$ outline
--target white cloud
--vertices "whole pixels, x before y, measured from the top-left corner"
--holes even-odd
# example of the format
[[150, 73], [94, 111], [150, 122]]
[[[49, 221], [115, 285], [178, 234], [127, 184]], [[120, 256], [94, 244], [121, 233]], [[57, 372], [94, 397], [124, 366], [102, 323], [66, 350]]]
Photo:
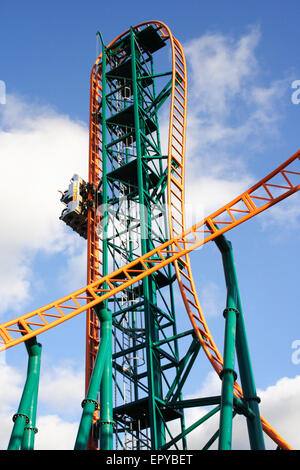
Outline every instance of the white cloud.
[[221, 313], [224, 306], [225, 301], [224, 296], [222, 290], [215, 282], [211, 281], [207, 281], [200, 287], [199, 296], [201, 299], [201, 303], [206, 317], [219, 316]]
[[[49, 367], [46, 372], [41, 374], [39, 389], [39, 397], [36, 423], [38, 430], [36, 437], [36, 444], [35, 448], [55, 450], [64, 449], [73, 449], [77, 433], [80, 415], [82, 410], [80, 405], [84, 395], [84, 375], [82, 370], [77, 368], [73, 363], [65, 361], [61, 366]], [[25, 380], [25, 376], [15, 367], [9, 366], [1, 355], [0, 366], [0, 398], [1, 402], [0, 419], [1, 424], [0, 433], [0, 449], [6, 449], [7, 448], [13, 425], [12, 417], [17, 411], [23, 390]], [[45, 408], [49, 411], [46, 414], [40, 410]]]
[[[72, 234], [58, 218], [63, 208], [59, 200], [60, 196], [57, 190], [66, 188], [72, 175], [77, 172], [86, 179], [88, 160], [88, 130], [83, 123], [73, 121], [67, 116], [59, 114], [49, 107], [26, 103], [22, 98], [9, 95], [0, 115], [0, 167], [2, 176], [1, 193], [2, 197], [1, 220], [0, 246], [1, 266], [0, 276], [1, 314], [10, 308], [24, 308], [26, 301], [32, 300], [32, 291], [44, 289], [43, 279], [38, 279], [31, 267], [37, 255], [46, 255], [50, 261], [54, 259], [50, 257], [64, 254], [68, 254], [66, 270], [72, 270], [61, 277], [67, 288], [71, 286], [73, 280], [72, 290], [80, 286], [73, 284], [84, 277], [70, 275], [77, 263], [82, 245], [78, 236]], [[60, 367], [48, 368], [46, 373], [41, 375], [39, 394], [39, 405], [42, 410], [46, 406], [48, 412], [46, 416], [42, 413], [39, 417], [37, 441], [37, 448], [72, 449], [74, 445], [77, 427], [74, 417], [81, 412], [80, 404], [84, 394], [84, 383], [83, 372], [66, 363]], [[3, 360], [0, 365], [1, 428], [0, 437], [0, 444], [3, 449], [7, 447], [13, 423], [11, 418], [17, 409], [24, 385], [24, 376], [15, 368], [8, 366]]]
[[15, 405], [15, 401], [19, 398], [23, 376], [20, 371], [13, 367], [8, 365], [5, 361], [1, 355], [0, 370], [0, 376], [1, 382], [0, 393], [1, 407], [1, 411], [11, 409]]
[[20, 97], [8, 95], [6, 105], [2, 107], [2, 113], [0, 117], [0, 168], [2, 177], [1, 192], [3, 201], [1, 213], [0, 253], [2, 266], [0, 277], [1, 313], [12, 306], [17, 307], [29, 298], [33, 277], [31, 269], [33, 259], [38, 253], [53, 254], [69, 249], [71, 255], [74, 238], [59, 219], [63, 207], [60, 202], [58, 190], [66, 188], [71, 177], [76, 172], [86, 178], [88, 157], [88, 131], [84, 124], [72, 121], [68, 116], [59, 114], [47, 107], [26, 104]]
[[295, 235], [299, 235], [299, 231], [295, 230], [299, 225], [300, 219], [300, 196], [299, 192], [294, 194], [268, 210], [264, 217], [262, 221], [262, 227], [265, 231], [271, 227], [273, 230], [273, 239], [276, 241], [282, 241], [282, 233], [280, 228], [284, 228], [284, 234], [285, 238], [291, 231], [295, 237]]
[[40, 417], [37, 421], [38, 433], [36, 436], [35, 445], [35, 450], [73, 450], [75, 442], [78, 428], [78, 422], [68, 422], [63, 420], [57, 415], [49, 415]]
[[[65, 363], [62, 367], [53, 367], [41, 376], [39, 395], [39, 407], [48, 404], [49, 413], [45, 414], [38, 411], [37, 421], [38, 433], [36, 437], [36, 449], [73, 449], [78, 429], [79, 420], [74, 417], [72, 409], [78, 407], [82, 399], [83, 373], [70, 363]], [[299, 428], [300, 413], [298, 404], [300, 389], [300, 375], [293, 378], [283, 377], [273, 385], [268, 387], [264, 390], [258, 390], [257, 394], [261, 399], [260, 410], [262, 415], [281, 436], [295, 449], [300, 449]], [[23, 387], [24, 378], [17, 368], [9, 366], [2, 361], [0, 365], [1, 430], [0, 435], [0, 445], [3, 450], [7, 447], [12, 426], [12, 416], [16, 411]], [[201, 449], [219, 427], [219, 412], [217, 414], [188, 435], [188, 449]], [[200, 389], [184, 399], [221, 395], [221, 381], [215, 372], [211, 370], [205, 378]], [[237, 415], [233, 422], [233, 449], [249, 449], [249, 444], [245, 417]], [[186, 428], [210, 411], [208, 407], [192, 408], [186, 410]], [[264, 434], [267, 449], [273, 449], [277, 446]], [[169, 424], [171, 430], [176, 432], [175, 422]], [[218, 447], [216, 442], [213, 448]]]
[[268, 143], [268, 138], [278, 138], [278, 122], [283, 117], [281, 101], [288, 82], [282, 79], [276, 79], [267, 84], [262, 83], [262, 66], [257, 59], [256, 50], [260, 41], [260, 29], [255, 27], [238, 39], [218, 33], [208, 33], [185, 44], [184, 49], [187, 61], [188, 79], [188, 110], [186, 175], [187, 203], [197, 201], [197, 206], [201, 205], [206, 215], [222, 206], [247, 189], [258, 179], [248, 165], [259, 155]]
[[80, 287], [85, 285], [86, 283], [87, 250], [86, 241], [77, 238], [77, 248], [72, 255], [68, 259], [65, 266], [63, 271], [60, 275], [60, 279], [66, 290], [66, 292], [72, 292], [76, 290]]
[[[257, 394], [261, 398], [260, 411], [263, 416], [276, 431], [280, 434], [283, 439], [295, 449], [299, 450], [300, 444], [299, 423], [300, 415], [299, 404], [300, 382], [300, 375], [293, 378], [285, 377], [279, 380], [273, 385], [263, 390], [257, 390]], [[188, 448], [192, 450], [201, 449], [209, 440], [217, 430], [219, 426], [219, 412], [188, 435]], [[232, 449], [239, 450], [246, 450], [250, 448], [245, 416], [240, 415], [236, 415], [233, 421]], [[192, 395], [193, 396], [183, 397], [187, 399], [220, 395], [221, 391], [221, 381], [215, 372], [210, 372], [207, 376], [200, 390]], [[206, 407], [200, 408], [191, 408], [186, 411], [186, 429], [207, 413], [212, 408]], [[264, 433], [264, 436], [266, 449], [274, 449], [278, 446]], [[218, 449], [218, 439], [213, 445], [210, 449]], [[173, 424], [172, 430], [176, 429]]]
[[189, 181], [186, 191], [186, 198], [189, 204], [196, 205], [198, 212], [202, 212], [204, 216], [208, 216], [212, 212], [222, 207], [251, 186], [252, 181], [250, 176], [244, 175], [240, 178], [230, 180], [221, 174], [217, 176], [213, 176], [208, 173], [204, 174], [200, 172], [198, 178], [191, 176], [188, 181]]
[[[88, 131], [86, 126], [54, 111], [50, 107], [27, 103], [20, 97], [9, 95], [0, 117], [0, 167], [2, 176], [2, 195], [6, 202], [2, 208], [2, 228], [0, 236], [0, 253], [3, 264], [0, 275], [1, 313], [11, 307], [18, 308], [31, 299], [31, 290], [36, 280], [32, 271], [32, 262], [38, 253], [54, 254], [68, 249], [75, 258], [68, 261], [69, 268], [82, 265], [81, 249], [75, 238], [58, 219], [62, 209], [57, 189], [65, 189], [71, 176], [76, 172], [85, 177], [87, 172]], [[184, 47], [187, 59], [189, 78], [189, 105], [188, 110], [186, 200], [191, 207], [197, 202], [196, 207], [204, 216], [223, 205], [252, 184], [255, 179], [247, 167], [245, 152], [236, 155], [237, 144], [243, 142], [249, 144], [251, 137], [260, 135], [262, 123], [272, 129], [278, 118], [276, 104], [283, 88], [281, 80], [275, 81], [268, 86], [262, 86], [257, 79], [260, 67], [255, 55], [260, 38], [260, 31], [254, 27], [250, 32], [236, 39], [220, 34], [206, 34], [187, 43]], [[239, 119], [235, 119], [244, 104], [247, 110]]]
[[16, 413], [18, 404], [22, 391], [22, 383], [24, 379], [20, 371], [6, 364], [5, 359], [2, 352], [0, 359], [0, 399], [1, 403], [0, 418], [1, 425], [0, 430], [0, 449], [6, 449], [8, 444], [13, 425], [12, 417]]
[[236, 98], [237, 93], [243, 93], [245, 88], [245, 81], [256, 72], [257, 64], [254, 51], [259, 41], [260, 35], [258, 28], [253, 28], [251, 32], [237, 40], [223, 35], [219, 33], [209, 33], [192, 40], [184, 46], [184, 50], [189, 62], [189, 66], [191, 70], [191, 75], [189, 78], [190, 88], [189, 88], [193, 103], [199, 110], [212, 114], [225, 115], [229, 114], [230, 110], [227, 106], [228, 100]]
[[84, 372], [82, 369], [78, 369], [72, 364], [65, 363], [65, 364], [58, 366], [54, 366], [42, 374], [41, 377], [39, 391], [39, 401], [43, 407], [43, 405], [47, 407], [48, 411], [58, 413], [62, 416], [66, 417], [73, 416], [81, 412], [80, 404], [84, 397]]
[[300, 376], [295, 376], [294, 378], [284, 377], [277, 381], [275, 384], [268, 387], [264, 390], [258, 390], [258, 394], [261, 399], [260, 409], [263, 416], [272, 426], [294, 449], [299, 450], [300, 448], [300, 435], [299, 431], [300, 413], [299, 405], [300, 385]]
[[[85, 255], [80, 244], [58, 219], [62, 209], [57, 191], [66, 187], [71, 176], [76, 172], [85, 178], [87, 171], [88, 134], [86, 126], [54, 111], [50, 108], [26, 104], [23, 99], [9, 95], [0, 120], [0, 166], [2, 177], [2, 195], [6, 202], [2, 207], [0, 242], [1, 269], [0, 278], [1, 312], [12, 306], [21, 305], [30, 298], [32, 286], [36, 281], [32, 272], [32, 263], [37, 253], [58, 254], [67, 250], [70, 255], [62, 281], [73, 290], [78, 286], [73, 272], [79, 272], [84, 263]], [[280, 116], [278, 101], [283, 93], [284, 81], [276, 80], [266, 86], [260, 84], [258, 78], [261, 67], [256, 58], [255, 52], [260, 40], [259, 30], [255, 28], [237, 40], [218, 34], [207, 34], [185, 45], [189, 71], [189, 95], [187, 149], [187, 202], [201, 204], [204, 215], [221, 206], [249, 187], [256, 178], [249, 172], [247, 154], [264, 142], [266, 131], [276, 133], [276, 124]], [[51, 448], [56, 449], [73, 448], [78, 423], [62, 417], [64, 412], [70, 415], [72, 406], [78, 406], [82, 398], [81, 388], [82, 374], [70, 367], [59, 367], [48, 371], [43, 377], [40, 387], [41, 402], [49, 404], [50, 414], [39, 416], [37, 446], [42, 449]], [[299, 419], [296, 403], [299, 379], [286, 379], [259, 393], [262, 398], [262, 413], [287, 439], [291, 435], [291, 444], [299, 448], [299, 442], [292, 442], [298, 434], [296, 426]], [[7, 438], [12, 423], [10, 415], [23, 386], [20, 373], [6, 365], [0, 374], [3, 417], [0, 438]], [[190, 435], [190, 448], [200, 448], [218, 428], [218, 416]], [[197, 397], [220, 393], [220, 380], [213, 372], [207, 379]], [[236, 448], [247, 447], [245, 429], [238, 416], [234, 429]], [[198, 418], [205, 410], [196, 409], [187, 411], [187, 426]], [[69, 403], [70, 393], [75, 391], [77, 395]], [[210, 294], [215, 289], [211, 285]]]

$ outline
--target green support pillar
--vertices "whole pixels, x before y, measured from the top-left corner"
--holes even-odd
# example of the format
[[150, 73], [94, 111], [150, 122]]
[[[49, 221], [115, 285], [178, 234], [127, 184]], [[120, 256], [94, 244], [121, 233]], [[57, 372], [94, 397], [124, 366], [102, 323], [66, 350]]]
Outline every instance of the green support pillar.
[[[154, 70], [153, 53], [164, 47], [166, 40], [156, 27], [148, 26], [143, 30], [132, 28], [116, 42], [106, 48], [100, 34], [102, 45], [102, 62], [97, 70], [101, 73], [102, 107], [95, 114], [94, 122], [102, 124], [100, 152], [102, 163], [102, 191], [100, 200], [103, 205], [102, 216], [102, 229], [104, 233], [100, 243], [102, 254], [102, 275], [108, 274], [108, 266], [112, 265], [119, 268], [153, 249], [156, 245], [168, 239], [168, 222], [165, 193], [167, 182], [166, 155], [162, 155], [160, 143], [158, 112], [172, 91], [172, 80], [159, 78], [172, 75], [172, 71], [156, 75]], [[115, 444], [125, 449], [159, 449], [165, 444], [168, 430], [167, 423], [172, 416], [166, 408], [163, 400], [171, 382], [173, 390], [178, 385], [174, 377], [178, 376], [180, 363], [173, 294], [173, 271], [169, 265], [157, 274], [152, 274], [137, 284], [113, 296], [108, 303], [102, 303], [107, 308], [109, 304], [113, 311], [113, 380], [111, 380], [111, 353], [109, 348], [107, 363], [104, 368], [100, 392], [101, 413], [99, 421], [101, 449], [111, 449], [112, 419], [110, 408], [113, 382], [116, 425], [114, 429]], [[194, 360], [193, 356], [180, 377], [183, 383]], [[181, 383], [176, 390], [175, 397], [177, 402], [181, 397]], [[111, 229], [108, 239], [105, 232], [108, 216]], [[183, 412], [177, 414], [184, 431]], [[135, 413], [134, 401], [139, 407], [139, 415]], [[183, 448], [186, 448], [185, 435], [182, 435]], [[129, 418], [125, 421], [121, 417], [125, 415]], [[166, 346], [164, 340], [170, 341]]]
[[265, 448], [262, 428], [258, 404], [259, 400], [256, 394], [256, 390], [247, 339], [238, 284], [231, 242], [227, 240], [224, 235], [220, 235], [215, 241], [222, 255], [223, 264], [227, 289], [234, 301], [235, 308], [238, 312], [236, 327], [236, 350], [240, 376], [244, 399], [248, 405], [250, 414], [247, 418], [247, 425], [251, 449], [256, 450], [264, 450]]
[[37, 404], [38, 392], [39, 376], [40, 362], [36, 356], [36, 363], [37, 361], [36, 367], [37, 371], [36, 376], [36, 380], [37, 382], [34, 390], [32, 396], [29, 413], [29, 423], [25, 427], [22, 441], [21, 446], [21, 450], [34, 450], [35, 435], [38, 431], [36, 427], [36, 418]]
[[[89, 386], [86, 397], [82, 403], [83, 410], [75, 444], [75, 450], [84, 450], [86, 449], [91, 429], [94, 411], [98, 405], [97, 399], [101, 383], [106, 367], [109, 354], [109, 350], [111, 350], [111, 329], [112, 319], [111, 312], [103, 307], [96, 310], [98, 315], [101, 327], [101, 340]], [[107, 407], [106, 414], [112, 409], [112, 401], [103, 404], [101, 400], [101, 410]], [[103, 450], [110, 450], [104, 447]]]
[[237, 324], [237, 332], [236, 345], [238, 364], [239, 362], [240, 377], [243, 391], [244, 399], [248, 404], [249, 408], [253, 413], [253, 418], [247, 418], [247, 425], [251, 449], [256, 450], [265, 450], [263, 431], [260, 417], [259, 406], [260, 399], [257, 397], [255, 383], [252, 368], [245, 327], [240, 300], [239, 298], [238, 303], [239, 312], [240, 313]]
[[35, 337], [26, 341], [25, 343], [28, 354], [28, 364], [26, 381], [17, 413], [13, 417], [14, 424], [9, 443], [8, 450], [19, 450], [22, 443], [22, 450], [29, 450], [33, 449], [34, 443], [34, 435], [36, 431], [35, 426], [37, 399], [39, 380], [41, 353], [41, 344], [37, 342]]
[[[112, 369], [112, 315], [108, 307], [108, 300], [104, 301], [101, 316], [102, 322], [100, 331], [101, 339], [106, 338], [107, 344], [105, 359], [105, 363], [100, 388], [100, 429], [100, 448], [103, 450], [113, 450], [113, 412]], [[107, 94], [107, 81], [106, 77], [107, 61], [107, 49], [104, 43], [101, 33], [99, 33], [102, 45], [102, 162], [102, 202], [104, 210], [103, 213], [103, 258], [102, 273], [104, 277], [108, 273], [108, 206], [107, 163]], [[104, 284], [104, 289], [108, 288], [107, 284]]]
[[234, 300], [230, 295], [228, 295], [227, 302], [227, 307], [224, 312], [224, 315], [226, 320], [224, 346], [224, 356], [223, 369], [221, 373], [222, 383], [221, 400], [220, 423], [219, 450], [231, 450], [232, 432], [233, 408], [233, 398], [234, 400], [233, 389], [234, 381], [236, 378], [236, 374], [234, 370], [235, 360], [235, 346], [237, 311], [235, 307]]
[[105, 365], [101, 382], [100, 397], [100, 450], [113, 450], [113, 428], [114, 424], [113, 417], [113, 394], [112, 385], [113, 381], [112, 374], [112, 315], [109, 309], [105, 309], [102, 313], [102, 317], [103, 319], [101, 327], [101, 338], [107, 338], [107, 345], [105, 357]]
[[[158, 340], [158, 328], [151, 307], [155, 305], [155, 297], [153, 289], [153, 281], [151, 275], [143, 280], [144, 305], [147, 349], [148, 380], [149, 396], [149, 405], [148, 407], [152, 447], [155, 451], [163, 446], [165, 442], [165, 431], [163, 421], [160, 415], [157, 411], [157, 403], [156, 398], [162, 398], [161, 387], [161, 377], [158, 364], [159, 360], [153, 347], [153, 343]], [[134, 114], [137, 162], [138, 193], [139, 197], [141, 237], [141, 254], [145, 254], [152, 248], [150, 244], [151, 233], [149, 233], [150, 213], [147, 209], [145, 194], [147, 187], [144, 180], [143, 157], [145, 150], [141, 140], [141, 132], [145, 130], [140, 128], [144, 122], [140, 115], [141, 94], [138, 87], [137, 64], [138, 60], [135, 39], [135, 33], [131, 27], [130, 34], [130, 39], [132, 63], [132, 82], [134, 102]]]

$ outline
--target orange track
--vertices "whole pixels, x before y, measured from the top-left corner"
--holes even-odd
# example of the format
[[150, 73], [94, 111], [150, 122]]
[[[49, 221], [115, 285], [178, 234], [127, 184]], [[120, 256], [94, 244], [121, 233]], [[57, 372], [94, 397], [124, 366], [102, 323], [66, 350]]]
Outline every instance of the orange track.
[[[300, 152], [298, 152], [272, 173], [248, 190], [220, 209], [193, 226], [178, 236], [173, 238], [146, 254], [113, 272], [81, 288], [74, 292], [31, 312], [0, 324], [0, 351], [4, 350], [21, 343], [58, 325], [91, 308], [161, 268], [180, 259], [182, 264], [186, 264], [187, 254], [267, 209], [300, 190], [300, 184], [288, 186], [281, 185], [282, 193], [276, 197], [256, 195], [261, 189], [272, 185], [272, 178], [279, 176], [283, 177], [290, 172], [289, 166], [296, 160], [300, 161]], [[209, 353], [210, 349], [216, 351], [215, 347], [209, 341], [209, 333], [204, 319], [193, 313], [191, 319], [193, 326], [211, 361], [217, 360], [214, 366], [219, 373], [222, 362], [222, 356]], [[226, 220], [234, 210], [239, 215], [230, 220]], [[263, 203], [258, 206], [254, 201], [258, 198]], [[299, 178], [300, 170], [291, 172]], [[106, 283], [110, 287], [106, 289], [100, 287]], [[242, 202], [245, 206], [242, 210], [240, 206]]]
[[[188, 230], [185, 229], [184, 214], [184, 166], [187, 92], [185, 59], [181, 45], [172, 35], [168, 27], [160, 22], [154, 21], [140, 24], [134, 28], [141, 28], [151, 23], [160, 28], [160, 34], [170, 40], [173, 60], [173, 80], [170, 115], [168, 163], [168, 196], [170, 240], [143, 256], [107, 276], [101, 277], [101, 251], [96, 234], [97, 219], [94, 209], [89, 210], [88, 245], [88, 285], [69, 295], [27, 314], [0, 325], [0, 351], [9, 348], [43, 332], [85, 311], [89, 312], [87, 318], [87, 381], [93, 366], [93, 362], [98, 346], [98, 334], [99, 326], [91, 308], [143, 278], [172, 262], [175, 268], [178, 282], [187, 312], [195, 332], [211, 364], [218, 374], [222, 371], [223, 360], [208, 329], [195, 288], [189, 256], [191, 251], [201, 246], [272, 206], [300, 189], [299, 181], [300, 171], [294, 169], [294, 164], [300, 161], [300, 151], [295, 154], [270, 174], [247, 191]], [[95, 186], [99, 183], [101, 172], [101, 127], [94, 122], [93, 115], [101, 99], [101, 55], [93, 67], [91, 78], [89, 182]], [[267, 435], [283, 449], [291, 448], [261, 416], [263, 428]], [[242, 397], [240, 386], [235, 382], [235, 395]], [[130, 31], [126, 31], [112, 42], [110, 46]], [[100, 288], [106, 282], [110, 289]], [[293, 183], [298, 177], [298, 184]]]
[[[279, 202], [300, 190], [300, 184], [292, 184], [291, 177], [300, 178], [300, 169], [296, 172], [293, 164], [300, 161], [300, 152], [299, 151], [269, 175], [235, 199], [178, 236], [173, 238], [127, 265], [56, 301], [10, 321], [0, 324], [0, 351], [7, 349], [42, 333], [58, 325], [91, 308], [170, 263], [180, 259], [186, 268], [187, 254], [196, 249]], [[189, 315], [194, 329], [210, 361], [218, 373], [222, 367], [222, 358], [213, 342], [203, 315], [197, 314], [189, 309]], [[262, 417], [263, 430], [283, 449], [291, 449], [291, 448]], [[276, 196], [272, 195], [270, 188], [280, 189], [281, 193]], [[235, 391], [238, 396], [243, 396], [240, 388], [235, 383]], [[275, 183], [274, 179], [282, 178], [281, 184]], [[194, 302], [189, 298], [185, 299], [192, 306]], [[106, 282], [109, 287], [108, 289], [101, 288]], [[221, 223], [222, 227], [218, 228]]]

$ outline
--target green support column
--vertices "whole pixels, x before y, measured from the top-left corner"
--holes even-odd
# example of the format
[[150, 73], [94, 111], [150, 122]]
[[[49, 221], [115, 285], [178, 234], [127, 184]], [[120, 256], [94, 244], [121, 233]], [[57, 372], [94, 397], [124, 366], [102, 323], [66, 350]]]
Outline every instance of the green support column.
[[249, 408], [253, 413], [253, 418], [247, 418], [247, 424], [251, 449], [256, 450], [265, 450], [263, 431], [260, 417], [259, 406], [260, 399], [257, 397], [255, 384], [250, 357], [244, 322], [241, 305], [239, 298], [238, 305], [240, 313], [237, 324], [237, 334], [236, 343], [237, 357], [239, 365], [240, 375], [244, 397], [248, 404]]
[[[100, 331], [101, 338], [107, 338], [106, 358], [100, 388], [100, 400], [101, 404], [100, 409], [100, 448], [103, 450], [112, 450], [113, 446], [113, 426], [112, 405], [113, 401], [112, 390], [112, 317], [111, 313], [108, 309], [108, 301], [104, 301], [102, 313], [102, 323]], [[107, 126], [106, 122], [107, 118], [107, 81], [106, 77], [107, 57], [107, 51], [101, 33], [99, 34], [102, 44], [102, 157], [103, 161], [102, 168], [102, 193], [103, 215], [103, 258], [102, 273], [104, 277], [108, 272], [108, 209], [107, 205], [108, 201], [107, 184]], [[108, 288], [106, 283], [103, 288]]]
[[231, 242], [226, 239], [224, 235], [220, 235], [215, 241], [222, 255], [227, 290], [234, 299], [234, 303], [238, 312], [236, 328], [236, 350], [240, 376], [244, 398], [250, 410], [250, 416], [247, 416], [247, 424], [251, 449], [256, 450], [261, 450], [265, 449], [263, 434], [258, 404], [259, 400], [256, 394], [256, 390], [248, 345], [238, 284], [234, 261], [233, 252]]
[[40, 368], [40, 359], [37, 355], [34, 362], [36, 362], [35, 366], [36, 372], [36, 385], [33, 392], [30, 406], [29, 415], [29, 423], [25, 427], [22, 441], [21, 446], [21, 450], [33, 450], [34, 448], [35, 434], [37, 433], [36, 422], [37, 401], [38, 397], [39, 374]]
[[[101, 340], [90, 382], [87, 394], [82, 404], [83, 410], [75, 444], [75, 450], [84, 450], [86, 449], [91, 429], [94, 411], [98, 405], [97, 400], [101, 382], [105, 369], [107, 366], [107, 358], [109, 350], [109, 346], [111, 343], [111, 312], [104, 307], [100, 307], [97, 311], [101, 327]], [[112, 402], [106, 404], [110, 409], [112, 406]], [[103, 407], [101, 401], [101, 409]]]
[[[35, 337], [26, 341], [25, 343], [28, 354], [28, 364], [26, 381], [17, 413], [13, 417], [14, 424], [9, 443], [8, 450], [19, 450], [22, 442], [22, 448], [29, 450], [33, 448], [37, 400], [40, 368], [41, 350], [41, 344], [38, 344]], [[27, 427], [25, 436], [24, 437], [25, 427]]]
[[[158, 112], [172, 91], [172, 82], [168, 78], [172, 71], [160, 74], [154, 72], [153, 54], [164, 47], [166, 41], [157, 27], [147, 26], [143, 30], [131, 28], [125, 36], [105, 49], [103, 41], [101, 70], [102, 78], [102, 105], [101, 109], [102, 129], [102, 191], [101, 198], [103, 202], [102, 221], [104, 228], [106, 223], [105, 204], [108, 203], [109, 223], [112, 228], [108, 238], [101, 240], [103, 256], [103, 274], [107, 274], [107, 262], [118, 268], [148, 252], [169, 238], [165, 191], [167, 183], [166, 155], [162, 155], [159, 132]], [[172, 410], [172, 414], [165, 406], [164, 399], [179, 370], [181, 353], [177, 345], [177, 335], [172, 284], [175, 279], [172, 268], [168, 267], [144, 279], [137, 285], [124, 290], [109, 300], [113, 312], [113, 360], [114, 414], [116, 421], [114, 439], [117, 450], [119, 445], [125, 449], [160, 449], [166, 442], [169, 431], [167, 423], [176, 416], [181, 420], [182, 430], [185, 430], [183, 413]], [[101, 405], [102, 413], [99, 421], [101, 448], [109, 448], [105, 435], [112, 430], [112, 417], [106, 413], [109, 407]], [[100, 392], [100, 404], [110, 403], [111, 390], [108, 384], [111, 376], [110, 364], [106, 364]], [[193, 356], [180, 377], [184, 383], [193, 360]], [[181, 398], [181, 384], [176, 390], [176, 401]], [[186, 438], [182, 434], [182, 446], [186, 449]], [[100, 111], [97, 115], [97, 122], [100, 122]], [[140, 412], [136, 414], [135, 401]], [[105, 384], [106, 373], [109, 378]], [[127, 211], [123, 206], [125, 200]], [[170, 341], [166, 346], [164, 340]], [[141, 211], [136, 214], [137, 207]]]
[[101, 329], [101, 338], [108, 337], [105, 357], [106, 357], [104, 370], [101, 383], [100, 396], [100, 450], [113, 450], [113, 428], [114, 424], [113, 417], [113, 394], [112, 385], [113, 381], [112, 376], [112, 315], [109, 309], [105, 309], [102, 313], [102, 318], [106, 320], [102, 322]]
[[237, 312], [233, 298], [229, 295], [227, 299], [227, 308], [225, 309], [224, 314], [226, 320], [224, 346], [224, 356], [223, 369], [221, 374], [222, 382], [221, 401], [220, 426], [219, 449], [222, 450], [231, 450], [232, 432], [233, 408], [233, 387], [236, 374], [234, 370], [235, 360], [235, 347], [236, 325], [236, 319], [238, 312]]
[[[160, 398], [161, 377], [159, 371], [159, 367], [155, 364], [154, 357], [153, 343], [158, 339], [154, 318], [150, 306], [155, 304], [153, 297], [151, 282], [151, 275], [143, 281], [145, 318], [147, 350], [148, 376], [149, 400], [149, 417], [151, 433], [152, 447], [155, 450], [161, 448], [165, 444], [164, 428], [162, 420], [156, 410], [156, 398]], [[149, 230], [148, 228], [149, 220], [147, 220], [146, 211], [145, 191], [143, 173], [143, 165], [142, 158], [144, 154], [141, 141], [140, 116], [139, 111], [140, 95], [137, 84], [138, 80], [136, 66], [137, 59], [136, 55], [135, 36], [133, 29], [131, 27], [130, 37], [132, 64], [132, 82], [134, 102], [134, 112], [137, 164], [138, 189], [140, 209], [141, 243], [141, 254], [147, 253], [151, 248], [149, 245]]]

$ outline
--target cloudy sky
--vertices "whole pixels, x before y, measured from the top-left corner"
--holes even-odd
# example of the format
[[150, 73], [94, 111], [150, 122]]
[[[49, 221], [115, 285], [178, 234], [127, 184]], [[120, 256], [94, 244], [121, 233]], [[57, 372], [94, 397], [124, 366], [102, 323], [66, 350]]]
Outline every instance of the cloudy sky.
[[[100, 29], [107, 43], [130, 26], [146, 20], [157, 19], [166, 23], [183, 45], [187, 60], [188, 78], [188, 110], [186, 199], [191, 207], [197, 200], [197, 209], [203, 217], [228, 202], [278, 166], [299, 149], [300, 104], [293, 98], [300, 75], [297, 46], [296, 23], [300, 8], [297, 1], [273, 2], [244, 1], [187, 1], [184, 10], [180, 1], [152, 1], [151, 5], [141, 6], [140, 2], [115, 2], [117, 15], [95, 1], [32, 1], [23, 2], [14, 0], [2, 6], [0, 36], [0, 79], [6, 89], [5, 103], [0, 99], [0, 153], [1, 182], [0, 281], [0, 322], [30, 311], [85, 284], [85, 243], [67, 229], [58, 219], [61, 209], [58, 190], [65, 189], [74, 172], [87, 177], [88, 145], [89, 74], [96, 55], [96, 32]], [[233, 244], [251, 353], [262, 413], [293, 447], [300, 448], [299, 432], [300, 350], [298, 278], [300, 210], [297, 194], [271, 210], [244, 224], [227, 235]], [[73, 449], [84, 390], [84, 318], [79, 317], [39, 338], [44, 347], [39, 396], [37, 449]], [[226, 297], [221, 261], [215, 246], [210, 244], [191, 256], [200, 301], [219, 348], [223, 350], [223, 310]], [[1, 407], [0, 448], [6, 449], [14, 415], [21, 395], [26, 371], [25, 345], [20, 345], [2, 354], [0, 361], [0, 387]], [[202, 358], [200, 375], [196, 365], [185, 394], [194, 397], [220, 393], [220, 381]], [[190, 435], [190, 448], [201, 448], [216, 429], [217, 421], [213, 421]], [[244, 449], [248, 446], [244, 423], [239, 417], [234, 425], [234, 447]], [[180, 329], [188, 329], [189, 325], [177, 291], [178, 322]], [[196, 420], [205, 410], [194, 409], [186, 414], [189, 424]]]

